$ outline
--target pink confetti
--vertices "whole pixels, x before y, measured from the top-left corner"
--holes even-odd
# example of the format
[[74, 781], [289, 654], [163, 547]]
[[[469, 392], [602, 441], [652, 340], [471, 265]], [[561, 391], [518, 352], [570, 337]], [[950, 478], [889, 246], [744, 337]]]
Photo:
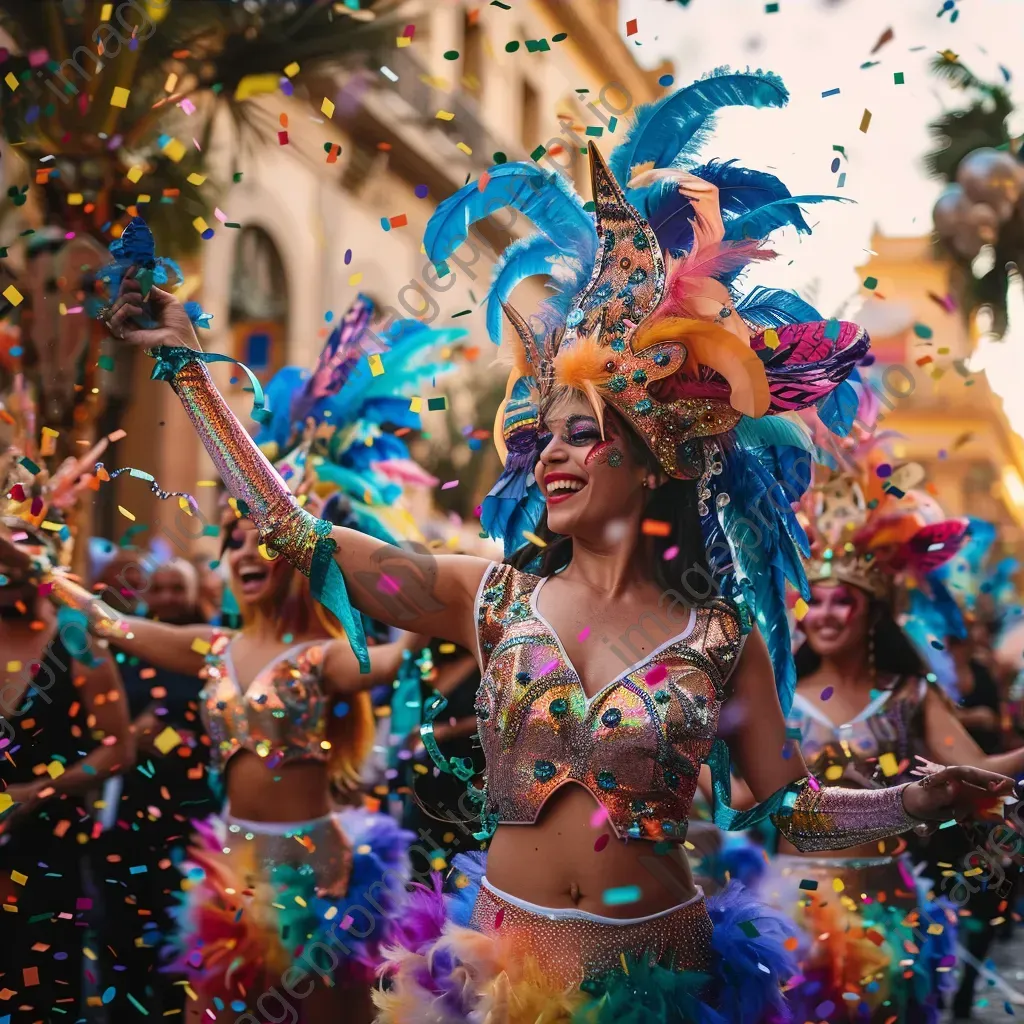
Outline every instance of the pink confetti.
[[504, 907], [498, 910], [495, 916], [494, 925], [494, 929], [499, 929], [503, 921], [504, 915]]
[[377, 584], [377, 589], [385, 593], [396, 594], [400, 592], [400, 584], [394, 579], [384, 574], [382, 574]]
[[559, 663], [558, 659], [552, 659], [540, 668], [540, 674], [543, 676], [557, 669]]
[[664, 680], [667, 676], [667, 667], [663, 664], [652, 667], [644, 676], [644, 682], [649, 686], [656, 685]]
[[443, 483], [441, 489], [444, 490], [448, 490], [457, 487], [459, 483], [458, 479], [450, 481]]
[[820, 785], [814, 777], [809, 775], [807, 778], [808, 783], [814, 791], [820, 791]]
[[582, 643], [589, 637], [590, 633], [590, 627], [586, 626], [577, 636], [577, 640]]
[[610, 838], [607, 832], [599, 836], [595, 842], [594, 847], [595, 852], [601, 852], [608, 844]]
[[29, 51], [28, 55], [30, 67], [36, 68], [46, 63], [49, 59], [49, 52], [44, 48]]
[[214, 213], [215, 217], [222, 223], [227, 223], [228, 217], [225, 213], [218, 208], [214, 208]]
[[828, 686], [824, 688], [820, 695], [820, 699], [823, 701], [827, 701], [833, 696], [834, 690], [833, 686]]
[[679, 546], [674, 545], [666, 549], [662, 557], [667, 561], [674, 559], [679, 554]]
[[341, 930], [346, 931], [350, 928], [354, 921], [351, 915], [346, 914], [342, 920], [340, 924]]
[[590, 820], [591, 827], [598, 828], [608, 819], [608, 812], [607, 808], [600, 804], [592, 814]]
[[189, 98], [184, 98], [179, 102], [178, 106], [186, 115], [191, 116], [197, 109], [194, 103]]

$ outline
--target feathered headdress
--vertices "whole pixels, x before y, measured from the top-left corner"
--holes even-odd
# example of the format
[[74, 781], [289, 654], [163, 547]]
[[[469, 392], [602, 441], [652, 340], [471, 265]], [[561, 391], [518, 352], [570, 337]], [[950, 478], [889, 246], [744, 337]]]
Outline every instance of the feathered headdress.
[[[759, 287], [744, 296], [735, 287], [736, 278], [749, 263], [775, 256], [761, 244], [774, 229], [787, 225], [809, 232], [800, 207], [834, 197], [792, 195], [775, 176], [725, 163], [691, 166], [715, 111], [727, 105], [783, 106], [789, 97], [777, 76], [762, 72], [731, 72], [726, 68], [639, 111], [625, 141], [614, 150], [607, 165], [592, 143], [589, 149], [594, 201], [586, 206], [561, 176], [521, 162], [492, 167], [484, 184], [472, 182], [440, 204], [426, 230], [425, 249], [436, 264], [446, 259], [466, 237], [469, 225], [508, 205], [533, 221], [541, 234], [511, 245], [498, 264], [488, 299], [487, 324], [493, 341], [500, 341], [503, 315], [513, 327], [517, 357], [495, 425], [495, 441], [506, 468], [482, 509], [485, 529], [516, 547], [538, 517], [543, 502], [528, 476], [533, 467], [538, 404], [557, 387], [572, 388], [588, 396], [600, 421], [606, 401], [636, 429], [671, 477], [702, 479], [702, 502], [711, 497], [708, 472], [722, 446], [713, 442], [734, 429], [742, 418], [796, 410], [825, 401], [868, 350], [866, 333], [854, 324], [822, 320], [812, 307], [790, 293]], [[527, 277], [546, 275], [553, 293], [529, 322], [506, 303], [514, 286]]]
[[372, 300], [361, 294], [330, 335], [313, 371], [289, 365], [278, 372], [265, 389], [267, 410], [255, 439], [294, 491], [305, 485], [326, 501], [325, 517], [348, 519], [346, 524], [391, 543], [419, 537], [414, 521], [395, 505], [405, 484], [433, 485], [438, 482], [413, 461], [402, 435], [420, 427], [419, 394], [441, 375], [450, 371], [466, 331], [459, 329], [433, 329], [415, 320], [400, 320], [378, 335], [370, 327], [374, 309]]

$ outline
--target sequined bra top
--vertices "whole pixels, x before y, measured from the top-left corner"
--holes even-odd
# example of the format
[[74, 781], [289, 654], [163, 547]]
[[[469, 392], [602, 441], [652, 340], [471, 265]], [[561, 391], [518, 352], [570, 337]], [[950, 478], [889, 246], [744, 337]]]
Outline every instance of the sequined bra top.
[[797, 692], [787, 723], [787, 736], [798, 742], [809, 769], [817, 777], [838, 785], [864, 786], [895, 784], [912, 764], [914, 754], [921, 751], [922, 705], [928, 691], [928, 683], [919, 679], [892, 679], [889, 686], [871, 700], [867, 707], [849, 722], [836, 725], [814, 702]]
[[492, 565], [482, 580], [476, 604], [482, 678], [476, 701], [479, 733], [486, 761], [485, 814], [498, 823], [527, 824], [535, 822], [549, 796], [566, 783], [577, 783], [589, 790], [604, 808], [619, 838], [684, 839], [700, 766], [713, 746], [728, 678], [744, 642], [739, 618], [733, 606], [720, 600], [693, 611], [684, 631], [626, 670], [590, 698], [552, 627], [538, 610], [537, 598], [545, 580], [504, 565]]
[[326, 740], [328, 702], [320, 678], [324, 649], [319, 640], [302, 644], [282, 652], [262, 669], [243, 693], [236, 676], [230, 654], [231, 635], [217, 633], [214, 637], [207, 659], [207, 681], [201, 693], [201, 712], [204, 725], [210, 737], [212, 766], [219, 771], [223, 770], [232, 756], [241, 749], [250, 750], [266, 760], [268, 767], [273, 768], [290, 761], [308, 759], [326, 761], [330, 751], [321, 744]]

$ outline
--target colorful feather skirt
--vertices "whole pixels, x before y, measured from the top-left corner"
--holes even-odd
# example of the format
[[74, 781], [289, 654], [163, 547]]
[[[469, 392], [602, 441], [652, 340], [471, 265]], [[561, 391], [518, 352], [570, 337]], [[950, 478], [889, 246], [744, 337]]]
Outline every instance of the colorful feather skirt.
[[456, 856], [452, 893], [445, 894], [439, 875], [432, 887], [416, 886], [395, 935], [397, 941], [384, 951], [383, 983], [374, 996], [381, 1024], [642, 1024], [652, 1021], [692, 1024], [771, 1024], [789, 1019], [780, 988], [795, 969], [796, 937], [790, 923], [735, 884], [707, 902], [702, 893], [684, 905], [646, 918], [623, 920], [532, 906], [493, 889], [483, 876], [483, 858]]
[[759, 896], [790, 915], [802, 930], [800, 973], [787, 986], [787, 996], [797, 1021], [813, 1020], [849, 1024], [935, 1024], [939, 1020], [942, 994], [955, 988], [956, 911], [947, 900], [928, 900], [928, 885], [913, 877], [908, 860], [890, 857], [863, 859], [777, 856], [760, 885]]
[[391, 939], [390, 930], [404, 903], [410, 872], [407, 850], [414, 836], [398, 827], [390, 817], [361, 810], [348, 810], [308, 822], [283, 824], [244, 821], [227, 816], [211, 818], [197, 825], [198, 844], [190, 848], [182, 869], [184, 876], [176, 920], [178, 928], [166, 953], [165, 971], [186, 975], [200, 1002], [239, 1013], [277, 982], [291, 966], [319, 976], [328, 984], [371, 984], [380, 963], [379, 949]]

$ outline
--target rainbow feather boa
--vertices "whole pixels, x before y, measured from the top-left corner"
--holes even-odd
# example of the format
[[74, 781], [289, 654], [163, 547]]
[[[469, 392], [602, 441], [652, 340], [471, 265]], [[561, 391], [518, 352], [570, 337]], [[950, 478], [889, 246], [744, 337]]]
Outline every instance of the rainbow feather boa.
[[[232, 854], [225, 855], [226, 823], [216, 816], [195, 824], [198, 843], [190, 848], [181, 869], [185, 877], [179, 904], [172, 912], [178, 927], [164, 951], [164, 971], [186, 975], [200, 994], [236, 1001], [262, 992], [305, 954], [308, 962], [314, 942], [330, 950], [335, 962], [334, 977], [370, 985], [380, 962], [379, 947], [392, 940], [390, 931], [404, 902], [410, 871], [407, 849], [414, 837], [386, 815], [348, 809], [332, 816], [352, 845], [352, 865], [346, 892], [338, 898], [325, 897], [319, 887], [325, 881], [306, 865], [279, 865], [267, 873], [258, 870], [250, 843], [232, 844]], [[353, 931], [353, 913], [358, 914], [359, 932]]]
[[708, 972], [675, 971], [661, 965], [627, 960], [623, 970], [587, 980], [581, 986], [559, 991], [546, 976], [543, 965], [517, 951], [509, 937], [478, 932], [467, 926], [483, 872], [482, 856], [456, 856], [456, 889], [446, 895], [439, 875], [430, 887], [417, 884], [392, 935], [393, 945], [383, 950], [385, 986], [374, 994], [379, 1024], [642, 1024], [652, 1021], [686, 1024], [773, 1024], [790, 1019], [780, 987], [795, 970], [795, 959], [785, 946], [792, 945], [793, 926], [781, 913], [769, 909], [735, 883], [707, 903], [715, 929]]

